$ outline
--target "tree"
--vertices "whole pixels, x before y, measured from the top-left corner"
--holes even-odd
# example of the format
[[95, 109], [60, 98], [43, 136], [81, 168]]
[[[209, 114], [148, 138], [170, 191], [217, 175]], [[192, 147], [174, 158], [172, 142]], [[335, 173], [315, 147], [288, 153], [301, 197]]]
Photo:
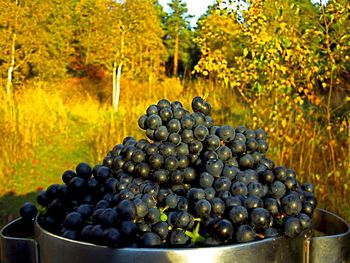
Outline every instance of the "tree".
[[179, 62], [184, 64], [185, 68], [189, 66], [190, 57], [188, 51], [192, 44], [190, 25], [188, 20], [191, 16], [188, 15], [187, 4], [181, 0], [172, 0], [169, 4], [170, 9], [170, 13], [166, 16], [165, 21], [165, 30], [166, 28], [165, 42], [168, 50], [169, 56], [172, 61], [172, 74], [176, 77], [178, 74]]
[[151, 75], [158, 74], [162, 71], [161, 67], [166, 57], [166, 50], [162, 40], [164, 33], [159, 15], [159, 10], [152, 0], [143, 1], [141, 0], [126, 0], [124, 6], [124, 16], [123, 14], [122, 22], [127, 31], [125, 37], [126, 44], [125, 57], [128, 66], [129, 76], [138, 80], [148, 80]]
[[[329, 172], [332, 176], [332, 184], [337, 192], [341, 187], [335, 177], [340, 167], [337, 161], [336, 141], [343, 143], [342, 139], [334, 137], [336, 124], [340, 120], [346, 120], [349, 107], [345, 98], [349, 93], [349, 31], [349, 0], [330, 0], [327, 5], [314, 5], [306, 0], [297, 1], [291, 0], [265, 0], [263, 1], [251, 1], [248, 9], [240, 13], [223, 10], [217, 10], [206, 18], [201, 25], [202, 35], [197, 40], [201, 48], [201, 59], [196, 67], [196, 71], [211, 78], [216, 77], [222, 84], [235, 90], [244, 105], [250, 107], [255, 125], [261, 126], [270, 131], [269, 135], [274, 149], [279, 148], [277, 159], [283, 163], [293, 158], [293, 147], [297, 153], [304, 150], [296, 147], [306, 144], [303, 140], [308, 131], [313, 130], [325, 135], [315, 137], [312, 146], [325, 145], [329, 153], [324, 159], [329, 167]], [[336, 90], [342, 95], [341, 100], [333, 98]], [[328, 144], [318, 140], [318, 138], [328, 138]], [[301, 155], [300, 160], [309, 158]]]
[[89, 65], [99, 65], [111, 73], [113, 90], [112, 95], [112, 101], [114, 109], [117, 110], [118, 106], [122, 75], [127, 78], [131, 78], [139, 80], [151, 80], [155, 78], [154, 76], [160, 72], [165, 56], [166, 51], [162, 42], [163, 32], [158, 10], [153, 0], [127, 0], [122, 2], [101, 0], [97, 1], [93, 0], [87, 0], [78, 4], [77, 13], [74, 44], [76, 52], [75, 69], [83, 69]]
[[0, 47], [2, 51], [0, 54], [0, 67], [1, 77], [7, 79], [7, 93], [9, 93], [13, 84], [33, 78], [47, 79], [51, 79], [65, 75], [68, 58], [71, 52], [69, 42], [72, 33], [69, 21], [71, 14], [68, 4], [58, 3], [54, 0], [42, 1], [38, 0], [28, 1], [14, 0], [16, 1], [0, 0], [0, 8], [3, 10], [0, 22]]
[[28, 42], [23, 41], [22, 36], [24, 31], [32, 33], [36, 27], [35, 23], [31, 23], [27, 24], [26, 18], [28, 11], [28, 7], [16, 0], [17, 1], [0, 1], [0, 7], [2, 11], [0, 31], [1, 36], [0, 41], [0, 48], [2, 51], [0, 54], [1, 75], [3, 79], [6, 75], [6, 90], [8, 95], [10, 95], [13, 82], [13, 77], [17, 72], [20, 66], [24, 64], [35, 51], [35, 43], [31, 40], [27, 38]]
[[116, 52], [114, 64], [116, 67], [118, 59], [119, 63], [117, 69], [117, 78], [114, 79], [115, 109], [117, 108], [120, 91], [120, 82], [122, 66], [125, 68], [125, 76], [132, 79], [154, 81], [156, 75], [161, 73], [161, 66], [165, 58], [166, 51], [162, 42], [162, 38], [164, 33], [161, 24], [159, 7], [157, 6], [157, 2], [150, 0], [127, 0], [121, 5], [122, 11], [120, 19], [121, 36], [120, 49]]

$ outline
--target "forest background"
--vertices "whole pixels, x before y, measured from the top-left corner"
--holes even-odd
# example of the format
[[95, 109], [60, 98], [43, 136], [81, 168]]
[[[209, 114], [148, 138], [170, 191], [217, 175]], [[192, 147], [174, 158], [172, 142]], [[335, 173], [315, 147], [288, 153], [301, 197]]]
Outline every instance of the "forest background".
[[139, 139], [146, 136], [137, 125], [137, 120], [145, 111], [147, 107], [162, 98], [183, 101], [188, 109], [191, 99], [197, 95], [206, 96], [213, 107], [213, 117], [217, 124], [244, 125], [250, 128], [263, 128], [268, 134], [269, 150], [268, 155], [276, 164], [294, 168], [300, 181], [310, 181], [315, 184], [319, 206], [335, 212], [350, 221], [350, 19], [350, 2], [346, 0], [331, 0], [326, 3], [313, 3], [308, 0], [272, 0], [222, 1], [211, 6], [199, 20], [196, 27], [191, 29], [186, 4], [181, 0], [171, 0], [167, 14], [157, 0], [127, 0], [123, 1], [103, 0], [0, 0], [0, 225], [18, 216], [18, 208], [25, 199], [35, 201], [36, 193], [53, 183], [60, 183], [63, 170], [72, 169], [80, 162], [101, 163], [109, 150], [129, 134]]

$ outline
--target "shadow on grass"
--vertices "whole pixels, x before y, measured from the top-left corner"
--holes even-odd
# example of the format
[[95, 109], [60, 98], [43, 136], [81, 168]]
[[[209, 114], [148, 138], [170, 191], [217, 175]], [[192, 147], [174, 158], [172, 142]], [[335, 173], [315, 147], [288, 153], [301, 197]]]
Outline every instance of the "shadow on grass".
[[19, 217], [19, 210], [23, 203], [28, 202], [32, 202], [36, 204], [36, 199], [38, 192], [31, 192], [24, 195], [17, 195], [13, 192], [10, 192], [0, 197], [0, 228], [1, 228], [6, 224], [11, 221]]

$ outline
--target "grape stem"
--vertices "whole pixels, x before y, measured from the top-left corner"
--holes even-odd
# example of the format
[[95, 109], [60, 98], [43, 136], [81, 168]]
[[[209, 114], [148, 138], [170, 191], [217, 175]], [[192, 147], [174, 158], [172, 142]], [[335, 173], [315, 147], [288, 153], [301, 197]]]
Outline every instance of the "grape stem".
[[185, 230], [185, 234], [191, 238], [191, 242], [194, 243], [201, 243], [205, 241], [205, 238], [199, 234], [200, 223], [200, 219], [194, 221], [198, 221], [196, 226], [194, 230], [191, 232], [187, 230], [186, 232]]

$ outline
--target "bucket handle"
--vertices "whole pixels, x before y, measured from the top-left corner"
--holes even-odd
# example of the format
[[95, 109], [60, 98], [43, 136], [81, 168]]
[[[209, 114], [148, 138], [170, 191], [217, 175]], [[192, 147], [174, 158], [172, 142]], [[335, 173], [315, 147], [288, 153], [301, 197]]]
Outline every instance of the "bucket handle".
[[350, 257], [350, 225], [343, 219], [332, 213], [322, 209], [316, 209], [313, 218], [313, 229], [325, 234], [323, 235], [309, 238], [305, 242], [305, 263], [345, 263]]
[[38, 243], [34, 239], [30, 238], [34, 234], [33, 227], [33, 223], [28, 223], [19, 218], [9, 223], [1, 229], [0, 236], [0, 262], [5, 263], [17, 263], [21, 262], [32, 263], [39, 263], [39, 250]]

